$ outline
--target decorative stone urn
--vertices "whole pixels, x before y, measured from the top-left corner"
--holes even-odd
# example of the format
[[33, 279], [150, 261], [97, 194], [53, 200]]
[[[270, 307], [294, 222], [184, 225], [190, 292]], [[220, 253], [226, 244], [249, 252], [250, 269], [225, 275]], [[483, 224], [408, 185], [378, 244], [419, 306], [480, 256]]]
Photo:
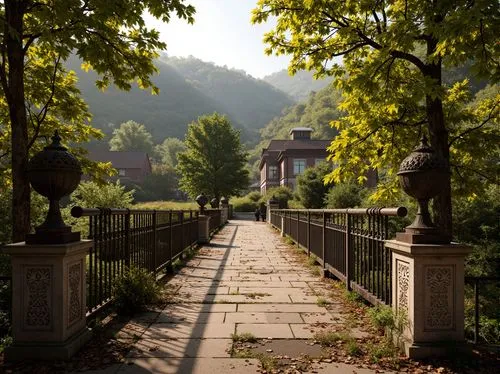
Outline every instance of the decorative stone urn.
[[400, 183], [404, 191], [409, 195], [417, 199], [418, 205], [418, 210], [415, 219], [412, 224], [406, 227], [405, 233], [397, 233], [397, 239], [405, 242], [425, 244], [426, 243], [447, 243], [451, 242], [447, 236], [441, 234], [438, 229], [432, 222], [428, 207], [429, 200], [437, 195], [442, 189], [446, 182], [449, 172], [449, 168], [445, 159], [437, 154], [427, 143], [427, 138], [424, 136], [421, 141], [420, 145], [415, 148], [411, 154], [402, 161], [398, 174], [400, 179]]
[[211, 208], [213, 208], [214, 209], [219, 207], [219, 203], [218, 199], [214, 197], [210, 201]]
[[201, 193], [201, 194], [197, 196], [195, 200], [198, 204], [200, 207], [200, 212], [203, 213], [205, 208], [205, 206], [208, 202], [208, 198], [206, 197], [204, 193]]
[[28, 177], [33, 188], [40, 194], [49, 200], [49, 209], [45, 221], [35, 229], [35, 234], [29, 234], [26, 238], [26, 244], [60, 244], [78, 241], [80, 240], [80, 232], [71, 232], [71, 227], [65, 224], [62, 218], [60, 210], [59, 201], [62, 197], [68, 195], [76, 189], [81, 179], [82, 170], [79, 161], [60, 144], [61, 138], [56, 130], [52, 138], [52, 143], [44, 148], [44, 150], [38, 153], [29, 161], [28, 168]]

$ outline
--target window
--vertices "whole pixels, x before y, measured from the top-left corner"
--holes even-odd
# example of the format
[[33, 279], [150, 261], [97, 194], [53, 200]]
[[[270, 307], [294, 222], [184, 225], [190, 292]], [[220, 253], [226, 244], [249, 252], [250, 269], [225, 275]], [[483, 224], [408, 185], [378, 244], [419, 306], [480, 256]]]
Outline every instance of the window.
[[269, 179], [278, 179], [278, 167], [276, 166], [269, 166]]
[[293, 162], [293, 169], [294, 175], [298, 175], [302, 174], [306, 167], [306, 160], [304, 159], [294, 159]]
[[119, 169], [118, 171], [118, 175], [121, 176], [125, 176], [126, 174], [126, 173], [125, 169]]

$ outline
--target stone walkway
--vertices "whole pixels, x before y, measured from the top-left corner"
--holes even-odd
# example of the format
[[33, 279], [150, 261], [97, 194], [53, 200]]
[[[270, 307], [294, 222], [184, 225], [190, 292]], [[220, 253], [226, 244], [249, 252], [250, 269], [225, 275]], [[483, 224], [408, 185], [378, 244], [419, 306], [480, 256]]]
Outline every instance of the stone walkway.
[[[339, 305], [329, 304], [327, 309], [318, 302], [318, 296], [312, 291], [319, 280], [307, 269], [290, 260], [290, 248], [270, 226], [264, 223], [247, 220], [233, 220], [216, 235], [209, 246], [202, 247], [198, 253], [168, 284], [175, 301], [162, 310], [145, 313], [135, 318], [116, 334], [120, 336], [136, 339], [126, 363], [109, 368], [99, 373], [167, 373], [190, 374], [230, 373], [241, 374], [263, 372], [257, 359], [231, 358], [232, 336], [249, 333], [265, 342], [261, 350], [278, 353], [290, 357], [299, 356], [301, 352], [312, 357], [322, 348], [310, 342], [315, 332], [344, 322]], [[311, 373], [371, 373], [371, 371], [344, 364], [315, 361]], [[363, 331], [349, 331], [355, 336]]]

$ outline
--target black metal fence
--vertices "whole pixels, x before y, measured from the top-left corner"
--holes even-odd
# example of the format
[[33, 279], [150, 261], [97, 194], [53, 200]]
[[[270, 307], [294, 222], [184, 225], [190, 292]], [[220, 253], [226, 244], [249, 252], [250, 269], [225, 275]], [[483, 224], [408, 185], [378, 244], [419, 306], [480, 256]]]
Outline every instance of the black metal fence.
[[[141, 210], [74, 207], [71, 212], [74, 218], [88, 217], [88, 239], [94, 240], [94, 245], [87, 257], [87, 308], [90, 315], [112, 300], [112, 285], [114, 280], [123, 273], [126, 267], [134, 266], [146, 269], [155, 274], [161, 270], [172, 265], [175, 259], [197, 242], [198, 238], [198, 211], [148, 210]], [[220, 211], [219, 222], [214, 224], [220, 225]]]
[[340, 209], [320, 210], [271, 210], [271, 224], [280, 229], [294, 240], [297, 244], [306, 249], [309, 255], [313, 254], [324, 269], [346, 283], [347, 287], [355, 291], [373, 304], [383, 303], [391, 305], [392, 287], [391, 251], [385, 248], [384, 241], [389, 239], [389, 217], [406, 217], [407, 209], [403, 207], [396, 208]]
[[[498, 344], [498, 327], [492, 326], [491, 331], [483, 323], [490, 324], [492, 323], [486, 320], [489, 316], [493, 321], [497, 321], [500, 315], [498, 308], [500, 304], [500, 277], [490, 276], [477, 277], [467, 276], [465, 279], [466, 290], [465, 288], [465, 326], [466, 338], [475, 344], [482, 343], [487, 343]], [[487, 300], [483, 299], [482, 294], [487, 298], [493, 298], [493, 300]]]

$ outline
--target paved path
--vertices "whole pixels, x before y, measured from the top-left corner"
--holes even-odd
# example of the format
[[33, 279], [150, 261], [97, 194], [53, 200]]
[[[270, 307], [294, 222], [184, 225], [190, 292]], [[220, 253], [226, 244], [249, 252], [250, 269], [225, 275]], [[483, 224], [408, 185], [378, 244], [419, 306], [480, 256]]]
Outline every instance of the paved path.
[[[246, 220], [233, 220], [216, 235], [209, 246], [202, 247], [197, 255], [168, 284], [173, 293], [176, 302], [157, 312], [149, 312], [139, 316], [117, 333], [117, 336], [135, 336], [136, 341], [126, 364], [109, 368], [105, 372], [130, 373], [167, 373], [190, 374], [230, 373], [241, 374], [262, 372], [256, 359], [245, 359], [231, 358], [232, 334], [252, 333], [255, 337], [265, 339], [267, 352], [274, 351], [291, 357], [298, 353], [307, 353], [312, 356], [319, 348], [312, 347], [309, 339], [316, 331], [343, 323], [342, 314], [335, 312], [340, 305], [330, 304], [327, 309], [317, 304], [318, 297], [312, 290], [319, 278], [291, 259], [289, 246], [284, 244], [278, 233], [265, 223]], [[313, 373], [368, 373], [372, 371], [342, 364], [316, 363]]]

